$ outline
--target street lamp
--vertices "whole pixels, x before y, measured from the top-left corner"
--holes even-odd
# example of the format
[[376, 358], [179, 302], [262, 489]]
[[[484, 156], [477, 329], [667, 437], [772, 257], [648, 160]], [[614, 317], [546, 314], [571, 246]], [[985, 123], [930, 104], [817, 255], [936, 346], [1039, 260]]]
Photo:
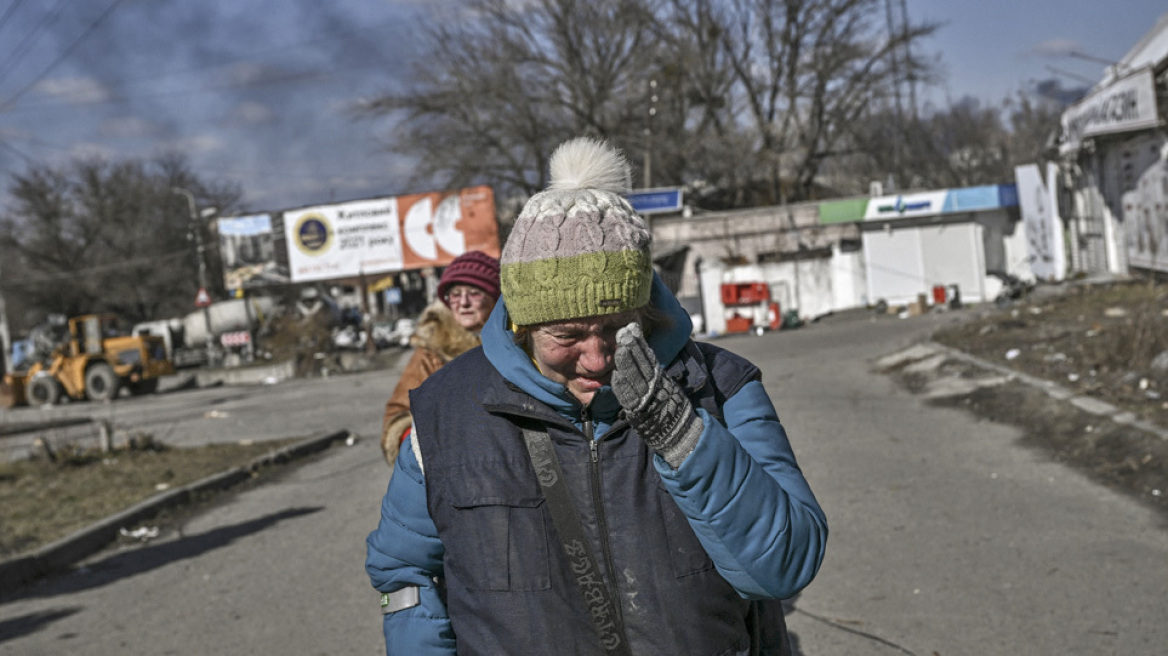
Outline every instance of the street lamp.
[[656, 105], [658, 98], [656, 93], [657, 85], [657, 80], [650, 80], [649, 84], [650, 98], [649, 96], [650, 105], [648, 111], [648, 120], [644, 129], [645, 141], [645, 151], [643, 173], [643, 187], [647, 189], [651, 187], [651, 166], [652, 144], [652, 122], [657, 110]]
[[[216, 212], [216, 208], [205, 208], [202, 213], [198, 212], [194, 196], [189, 190], [179, 187], [173, 187], [172, 192], [183, 196], [187, 199], [189, 214], [189, 223], [194, 236], [197, 254], [199, 285], [200, 290], [207, 290], [207, 281], [205, 251], [201, 227], [198, 222], [200, 215], [204, 218], [211, 216]], [[205, 345], [208, 358], [213, 350], [213, 343], [209, 305], [203, 305], [203, 310], [205, 325]]]
[[0, 376], [13, 372], [10, 361], [11, 355], [11, 341], [5, 301], [2, 288], [0, 288]]

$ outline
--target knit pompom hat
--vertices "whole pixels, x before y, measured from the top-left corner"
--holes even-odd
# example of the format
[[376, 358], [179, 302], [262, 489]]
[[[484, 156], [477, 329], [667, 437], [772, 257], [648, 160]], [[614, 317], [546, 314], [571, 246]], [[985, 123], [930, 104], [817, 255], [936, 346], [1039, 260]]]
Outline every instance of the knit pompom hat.
[[602, 141], [578, 137], [559, 146], [550, 159], [551, 182], [548, 189], [533, 196], [525, 205], [501, 254], [501, 279], [503, 300], [513, 323], [521, 326], [601, 315], [615, 314], [647, 305], [653, 276], [650, 255], [651, 235], [647, 225], [622, 196], [630, 187], [630, 169], [622, 153]]
[[499, 273], [500, 269], [499, 260], [481, 251], [469, 251], [457, 257], [445, 268], [440, 278], [437, 291], [439, 299], [444, 299], [449, 288], [457, 284], [467, 284], [477, 287], [496, 300], [500, 297]]

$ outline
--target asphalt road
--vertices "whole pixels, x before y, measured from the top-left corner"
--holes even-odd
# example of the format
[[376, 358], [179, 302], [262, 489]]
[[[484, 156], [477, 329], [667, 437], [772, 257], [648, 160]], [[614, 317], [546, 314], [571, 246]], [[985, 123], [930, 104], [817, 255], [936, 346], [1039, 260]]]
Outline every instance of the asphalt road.
[[[790, 332], [720, 340], [759, 364], [807, 476], [827, 513], [831, 527], [827, 559], [817, 580], [795, 600], [789, 623], [802, 655], [1160, 654], [1168, 640], [1162, 592], [1168, 588], [1168, 541], [1160, 519], [1134, 502], [1109, 491], [1017, 444], [1017, 430], [980, 421], [959, 411], [932, 408], [870, 370], [872, 361], [921, 339], [951, 314], [900, 320], [853, 313]], [[89, 560], [85, 569], [0, 599], [0, 654], [383, 654], [376, 599], [362, 570], [365, 534], [376, 524], [380, 498], [389, 476], [375, 440], [382, 405], [395, 379], [393, 370], [240, 390], [207, 390], [128, 401], [172, 428], [172, 440], [302, 435], [346, 427], [367, 438], [330, 451], [270, 484], [251, 489], [189, 520], [180, 532], [135, 548], [105, 552]], [[150, 409], [157, 401], [177, 404], [164, 412]]]
[[[163, 379], [162, 393], [139, 397], [123, 397], [112, 403], [71, 402], [38, 408], [26, 406], [0, 410], [0, 429], [35, 423], [63, 423], [72, 419], [89, 417], [107, 420], [119, 431], [144, 431], [169, 444], [182, 447], [208, 443], [247, 440], [261, 441], [319, 434], [342, 428], [357, 430], [368, 421], [380, 420], [369, 413], [370, 404], [383, 406], [387, 385], [391, 392], [399, 370], [408, 358], [409, 350], [400, 350], [395, 366], [387, 370], [332, 376], [326, 379], [291, 379], [272, 385], [238, 386], [216, 386], [200, 389], [174, 389], [191, 378], [188, 373]], [[96, 428], [91, 423], [49, 429], [46, 434], [55, 441], [96, 440]], [[0, 437], [0, 457], [19, 457], [42, 431]]]

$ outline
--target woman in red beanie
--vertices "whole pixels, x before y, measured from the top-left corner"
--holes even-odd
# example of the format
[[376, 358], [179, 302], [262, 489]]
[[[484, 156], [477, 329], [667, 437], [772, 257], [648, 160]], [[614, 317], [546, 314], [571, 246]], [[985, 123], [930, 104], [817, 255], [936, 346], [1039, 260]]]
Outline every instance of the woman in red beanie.
[[499, 264], [497, 259], [479, 251], [470, 251], [454, 259], [442, 273], [437, 290], [438, 299], [424, 310], [418, 320], [418, 325], [410, 341], [415, 350], [385, 408], [381, 444], [387, 463], [394, 466], [402, 439], [412, 423], [408, 394], [434, 372], [455, 357], [480, 344], [479, 334], [500, 295]]

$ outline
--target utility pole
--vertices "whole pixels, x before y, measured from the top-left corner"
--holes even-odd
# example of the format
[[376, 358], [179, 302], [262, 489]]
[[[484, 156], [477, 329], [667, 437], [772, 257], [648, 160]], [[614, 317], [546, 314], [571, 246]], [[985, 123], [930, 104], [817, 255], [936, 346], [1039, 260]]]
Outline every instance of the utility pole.
[[[173, 187], [172, 192], [183, 196], [187, 199], [189, 214], [189, 224], [193, 234], [197, 252], [198, 276], [199, 286], [202, 291], [207, 289], [205, 249], [201, 227], [198, 222], [199, 217], [194, 196], [189, 190], [179, 187]], [[208, 358], [210, 357], [213, 347], [213, 341], [209, 305], [204, 305], [203, 310], [205, 325], [205, 345]]]
[[11, 373], [11, 367], [10, 362], [12, 345], [10, 331], [7, 317], [6, 308], [2, 285], [2, 276], [0, 276], [0, 376]]
[[656, 92], [657, 84], [656, 80], [649, 80], [649, 90], [650, 94], [649, 99], [648, 119], [644, 133], [646, 142], [645, 149], [643, 173], [643, 188], [651, 188], [651, 183], [652, 131], [652, 124], [654, 116], [657, 112], [656, 105], [658, 98]]

